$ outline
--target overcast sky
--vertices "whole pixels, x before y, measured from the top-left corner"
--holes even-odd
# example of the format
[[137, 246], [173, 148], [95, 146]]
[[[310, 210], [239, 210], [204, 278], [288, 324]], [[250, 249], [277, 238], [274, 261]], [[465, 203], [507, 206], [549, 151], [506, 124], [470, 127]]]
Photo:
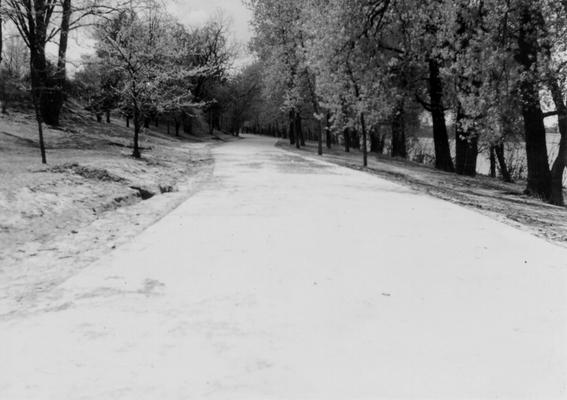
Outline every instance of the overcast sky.
[[170, 11], [183, 23], [192, 26], [198, 26], [204, 23], [219, 10], [223, 10], [227, 16], [232, 19], [232, 30], [237, 40], [243, 43], [247, 43], [251, 36], [251, 31], [249, 25], [249, 21], [251, 17], [251, 13], [243, 4], [241, 0], [171, 0]]

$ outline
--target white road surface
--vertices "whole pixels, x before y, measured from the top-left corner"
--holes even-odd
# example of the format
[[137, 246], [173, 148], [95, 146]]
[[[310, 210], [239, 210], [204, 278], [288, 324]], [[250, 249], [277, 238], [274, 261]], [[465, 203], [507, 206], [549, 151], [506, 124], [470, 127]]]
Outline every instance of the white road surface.
[[239, 400], [288, 399], [292, 400], [423, 399], [567, 399], [567, 251], [474, 212], [415, 192], [370, 175], [304, 158], [274, 147], [272, 139], [252, 137], [215, 148], [215, 178], [200, 192], [131, 242], [55, 288], [33, 313], [17, 312], [0, 320], [0, 400], [32, 399]]

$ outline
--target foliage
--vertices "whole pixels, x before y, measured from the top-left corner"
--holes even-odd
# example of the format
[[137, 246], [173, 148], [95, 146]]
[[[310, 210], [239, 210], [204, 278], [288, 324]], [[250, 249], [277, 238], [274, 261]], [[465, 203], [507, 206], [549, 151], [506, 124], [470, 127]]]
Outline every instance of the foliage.
[[[567, 3], [550, 0], [512, 0], [505, 2], [494, 0], [293, 0], [250, 0], [248, 4], [254, 13], [253, 24], [255, 35], [252, 46], [263, 66], [266, 104], [279, 104], [281, 111], [298, 110], [317, 104], [331, 115], [332, 131], [338, 136], [345, 128], [364, 132], [365, 120], [372, 132], [376, 126], [392, 122], [392, 143], [396, 143], [396, 132], [403, 134], [403, 126], [410, 124], [408, 117], [416, 121], [416, 102], [432, 113], [436, 156], [450, 160], [446, 115], [455, 120], [456, 172], [473, 175], [476, 171], [476, 159], [483, 144], [500, 147], [506, 141], [524, 137], [528, 164], [528, 192], [557, 204], [562, 204], [561, 178], [567, 165], [567, 108], [565, 104], [567, 76]], [[543, 118], [559, 115], [559, 129], [562, 134], [562, 146], [549, 171]], [[447, 171], [453, 167], [444, 163]], [[399, 117], [405, 120], [400, 126]]]

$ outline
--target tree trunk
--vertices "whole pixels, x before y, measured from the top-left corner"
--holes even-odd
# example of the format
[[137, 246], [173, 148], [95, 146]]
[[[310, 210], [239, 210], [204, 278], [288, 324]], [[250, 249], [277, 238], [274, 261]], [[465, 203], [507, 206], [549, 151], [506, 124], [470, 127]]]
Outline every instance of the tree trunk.
[[137, 159], [141, 159], [141, 154], [139, 146], [139, 137], [141, 129], [142, 119], [140, 111], [135, 106], [134, 115], [134, 130], [133, 151], [132, 156]]
[[551, 170], [551, 197], [550, 202], [555, 205], [564, 206], [563, 183], [564, 172], [567, 165], [567, 109], [561, 88], [557, 80], [554, 76], [551, 76], [549, 80], [549, 85], [558, 115], [558, 123], [559, 131], [561, 136], [560, 140], [558, 153]]
[[464, 175], [473, 177], [476, 176], [477, 165], [478, 157], [478, 136], [475, 134], [470, 134], [467, 145], [467, 149], [464, 168], [463, 173]]
[[318, 120], [318, 155], [321, 156], [323, 155], [323, 122], [322, 120]]
[[360, 140], [360, 136], [357, 130], [356, 129], [352, 129], [350, 132], [351, 137], [350, 140], [351, 147], [355, 149], [360, 150], [360, 144], [361, 146]]
[[184, 113], [182, 117], [182, 119], [183, 131], [189, 135], [193, 135], [193, 118], [192, 116], [185, 113]]
[[465, 117], [464, 111], [459, 103], [457, 106], [456, 120], [455, 127], [455, 169], [456, 173], [461, 175], [464, 173], [467, 148], [468, 147], [466, 133], [463, 121]]
[[490, 175], [492, 178], [496, 178], [496, 163], [495, 146], [490, 146]]
[[208, 116], [209, 134], [211, 136], [213, 136], [214, 132], [213, 116], [213, 112], [211, 108], [208, 112]]
[[332, 141], [331, 124], [330, 120], [331, 118], [331, 114], [327, 112], [326, 126], [325, 130], [326, 134], [326, 147], [329, 149], [333, 148], [332, 147]]
[[110, 124], [111, 123], [110, 110], [107, 110], [106, 113], [106, 123]]
[[295, 111], [293, 110], [289, 112], [289, 125], [288, 132], [290, 143], [291, 146], [295, 145], [296, 140], [295, 123]]
[[548, 158], [544, 117], [541, 109], [537, 73], [537, 67], [539, 51], [538, 36], [538, 23], [531, 3], [526, 1], [521, 4], [521, 12], [520, 31], [518, 37], [518, 46], [516, 58], [524, 70], [520, 84], [521, 106], [524, 122], [528, 175], [526, 193], [537, 196], [546, 201], [550, 201], [552, 184]]
[[392, 145], [391, 156], [396, 157], [407, 158], [406, 138], [405, 131], [405, 121], [404, 100], [401, 100], [398, 104], [394, 112], [392, 123]]
[[32, 97], [39, 102], [38, 106], [42, 116], [42, 123], [46, 123], [52, 125], [57, 125], [58, 119], [51, 111], [54, 97], [51, 91], [53, 85], [53, 81], [48, 73], [45, 50], [48, 38], [48, 28], [52, 13], [52, 9], [55, 1], [38, 0], [34, 1], [18, 1], [14, 3], [21, 3], [22, 9], [18, 4], [16, 13], [8, 13], [2, 14], [12, 20], [17, 27], [18, 31], [22, 34], [29, 49], [30, 63]]
[[180, 136], [180, 133], [181, 123], [179, 119], [175, 118], [174, 120], [175, 128], [175, 136], [178, 137]]
[[103, 119], [103, 115], [99, 112], [95, 113], [96, 119], [98, 123], [102, 123]]
[[362, 132], [362, 142], [363, 162], [363, 166], [366, 167], [368, 166], [368, 161], [367, 140], [367, 134], [365, 116], [364, 112], [361, 112], [360, 117], [361, 126]]
[[[459, 100], [457, 100], [457, 116], [455, 134], [455, 146], [456, 150], [455, 159], [455, 169], [458, 174], [468, 176], [476, 176], [476, 170], [478, 155], [478, 133], [475, 124], [476, 118], [471, 118]], [[471, 44], [479, 33], [475, 26], [482, 26], [485, 14], [480, 12], [472, 19], [470, 19], [470, 7], [463, 4], [458, 6], [456, 25], [457, 47], [459, 50], [455, 56], [463, 55], [470, 51]], [[478, 99], [483, 84], [478, 72], [473, 69], [468, 74], [463, 71], [457, 73], [456, 82], [456, 87], [457, 93], [469, 97], [473, 96]], [[465, 69], [470, 66], [462, 65]]]
[[466, 126], [466, 122], [465, 120], [467, 117], [460, 103], [457, 107], [457, 114], [455, 136], [456, 158], [455, 167], [457, 174], [476, 177], [476, 170], [478, 155], [478, 136], [474, 133], [472, 128]]
[[[554, 163], [551, 171], [552, 179], [552, 187], [551, 198], [550, 202], [553, 204], [563, 206], [564, 204], [563, 185], [563, 181], [565, 168], [567, 164], [567, 136], [563, 132], [562, 134], [560, 142], [559, 150], [557, 158]], [[567, 119], [567, 114], [562, 117]]]
[[296, 132], [298, 136], [299, 140], [296, 140], [296, 147], [300, 149], [300, 146], [305, 147], [305, 139], [303, 130], [302, 125], [302, 119], [299, 113], [296, 113]]
[[50, 120], [45, 118], [50, 113], [44, 113], [44, 106], [45, 102], [44, 98], [48, 97], [46, 87], [48, 83], [47, 62], [45, 52], [45, 48], [32, 43], [30, 46], [30, 64], [32, 93], [33, 101], [37, 101], [37, 105], [41, 114], [42, 123], [52, 124]]
[[379, 143], [380, 138], [379, 134], [378, 129], [376, 126], [371, 129], [370, 134], [370, 152], [374, 153], [378, 153], [380, 152], [378, 150], [380, 146]]
[[55, 73], [52, 91], [49, 101], [44, 105], [45, 109], [44, 112], [49, 114], [50, 125], [59, 125], [60, 115], [64, 100], [64, 93], [66, 78], [66, 56], [68, 45], [68, 39], [70, 27], [70, 22], [72, 11], [71, 0], [62, 0], [62, 9], [58, 55], [57, 65], [57, 69]]
[[126, 117], [126, 127], [129, 128], [130, 126], [130, 117]]
[[[43, 124], [41, 112], [40, 107], [41, 99], [38, 97], [41, 96], [41, 91], [37, 90], [33, 91], [32, 89], [33, 93], [32, 93], [35, 115], [38, 127], [39, 142], [40, 146], [41, 159], [43, 164], [47, 164], [46, 152], [44, 140], [43, 129]], [[32, 70], [32, 76], [33, 74], [33, 68]]]
[[350, 130], [349, 128], [345, 128], [343, 132], [345, 151], [346, 152], [350, 152]]
[[503, 142], [493, 147], [493, 149], [497, 159], [500, 167], [500, 171], [504, 182], [511, 183], [513, 182], [509, 170], [508, 170], [505, 158], [504, 144]]
[[433, 130], [435, 153], [435, 168], [449, 172], [454, 172], [454, 168], [451, 156], [449, 143], [445, 119], [445, 114], [443, 102], [443, 88], [440, 76], [440, 69], [436, 60], [431, 59], [429, 62], [429, 78], [430, 94], [431, 112], [433, 123]]

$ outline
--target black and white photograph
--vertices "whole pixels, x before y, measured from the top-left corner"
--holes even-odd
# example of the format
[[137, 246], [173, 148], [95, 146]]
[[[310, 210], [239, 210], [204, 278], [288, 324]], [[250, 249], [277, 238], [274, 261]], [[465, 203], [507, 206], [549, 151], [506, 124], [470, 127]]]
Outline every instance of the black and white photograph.
[[567, 0], [0, 0], [0, 400], [563, 400], [567, 394]]

